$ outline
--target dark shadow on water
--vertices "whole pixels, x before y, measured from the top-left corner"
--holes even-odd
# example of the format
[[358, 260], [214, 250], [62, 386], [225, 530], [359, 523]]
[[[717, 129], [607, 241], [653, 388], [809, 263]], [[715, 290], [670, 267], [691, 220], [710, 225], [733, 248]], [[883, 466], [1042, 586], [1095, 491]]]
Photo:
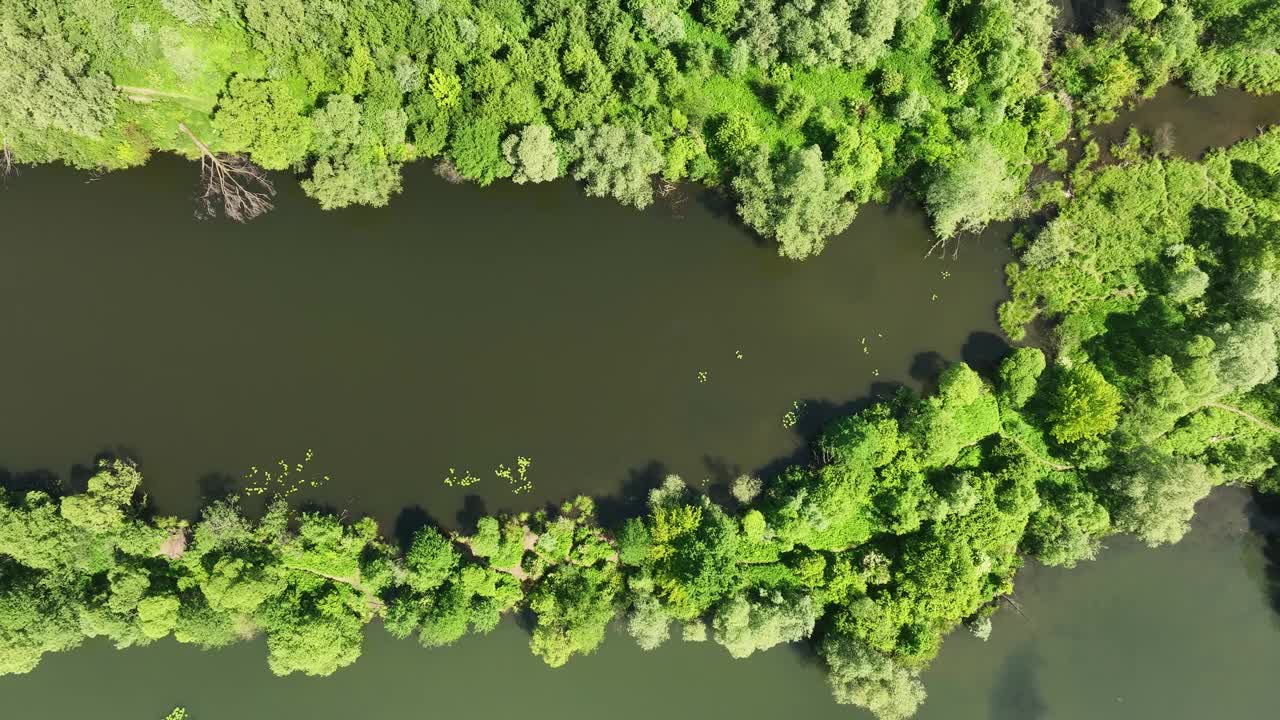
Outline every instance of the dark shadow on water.
[[22, 493], [33, 491], [40, 491], [56, 497], [64, 491], [60, 478], [51, 471], [42, 469], [14, 472], [4, 468], [0, 468], [0, 487], [11, 492]]
[[1023, 646], [1004, 661], [999, 674], [989, 695], [989, 717], [993, 720], [1040, 720], [1048, 716], [1048, 708], [1045, 702], [1039, 678], [1043, 662], [1039, 655], [1029, 646]]
[[669, 472], [666, 466], [657, 460], [652, 460], [638, 468], [631, 469], [628, 473], [628, 479], [624, 482], [618, 495], [596, 499], [597, 516], [604, 527], [611, 528], [619, 527], [628, 518], [642, 513], [650, 491], [660, 485]]
[[401, 510], [394, 523], [393, 535], [397, 544], [402, 551], [407, 551], [411, 544], [414, 536], [423, 527], [432, 526], [438, 528], [445, 527], [425, 509], [418, 504]]
[[1263, 590], [1271, 607], [1276, 613], [1280, 614], [1280, 495], [1263, 493], [1254, 489], [1247, 513], [1250, 530], [1260, 538], [1263, 558], [1263, 575], [1261, 579]]
[[986, 332], [975, 332], [970, 334], [963, 346], [961, 352], [962, 360], [977, 372], [987, 377], [993, 376], [994, 372], [1000, 361], [1010, 350], [1009, 344], [1002, 338], [994, 333]]
[[312, 500], [308, 500], [303, 502], [298, 506], [298, 510], [303, 513], [329, 514], [349, 520], [353, 520], [362, 516], [362, 513], [354, 512], [350, 509], [342, 509], [330, 503]]
[[458, 528], [463, 532], [470, 533], [474, 531], [479, 519], [489, 514], [484, 499], [475, 493], [464, 496], [463, 507], [455, 516]]
[[731, 487], [734, 479], [746, 473], [739, 465], [732, 463], [724, 457], [715, 457], [708, 455], [703, 455], [702, 462], [708, 473], [706, 477], [708, 483], [699, 488], [715, 502], [723, 507], [735, 507], [737, 504], [731, 494]]
[[932, 351], [918, 353], [914, 356], [908, 372], [911, 378], [927, 386], [931, 386], [944, 369], [951, 363], [939, 353]]
[[227, 499], [238, 491], [238, 481], [233, 477], [223, 472], [214, 472], [203, 475], [198, 481], [198, 486], [203, 500], [207, 502]]
[[905, 387], [902, 383], [886, 382], [876, 382], [871, 385], [868, 395], [840, 403], [825, 399], [805, 398], [801, 402], [793, 432], [805, 442], [788, 455], [780, 456], [748, 473], [764, 480], [767, 486], [768, 481], [790, 466], [811, 464], [813, 459], [811, 450], [812, 444], [832, 421], [864, 410], [877, 403], [892, 400], [897, 393]]

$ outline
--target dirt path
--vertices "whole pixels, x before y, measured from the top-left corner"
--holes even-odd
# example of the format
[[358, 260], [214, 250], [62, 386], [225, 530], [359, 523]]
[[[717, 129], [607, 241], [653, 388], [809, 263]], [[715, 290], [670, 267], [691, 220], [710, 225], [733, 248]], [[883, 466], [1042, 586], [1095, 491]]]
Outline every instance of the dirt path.
[[144, 87], [116, 85], [115, 88], [125, 93], [134, 102], [146, 103], [158, 98], [169, 98], [189, 100], [202, 103], [208, 103], [209, 99], [177, 93], [173, 93]]
[[1051, 468], [1056, 471], [1063, 472], [1075, 469], [1073, 465], [1060, 465], [1040, 455], [1024, 442], [1015, 436], [1002, 433], [1002, 436], [1012, 441], [1020, 447], [1029, 457]]
[[1248, 412], [1236, 407], [1216, 402], [1206, 403], [1206, 407], [1210, 407], [1233, 413], [1242, 417], [1248, 420], [1254, 424], [1272, 433], [1280, 434], [1280, 428]]

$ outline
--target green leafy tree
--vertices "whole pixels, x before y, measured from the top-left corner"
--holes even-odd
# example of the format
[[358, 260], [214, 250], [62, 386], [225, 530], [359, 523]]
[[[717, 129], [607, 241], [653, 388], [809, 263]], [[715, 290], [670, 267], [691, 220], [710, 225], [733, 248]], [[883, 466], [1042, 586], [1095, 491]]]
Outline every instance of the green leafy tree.
[[1220, 472], [1194, 460], [1172, 456], [1151, 450], [1144, 450], [1131, 457], [1125, 469], [1115, 475], [1111, 482], [1116, 528], [1132, 533], [1151, 547], [1179, 541], [1189, 530], [1195, 504], [1206, 496], [1213, 487], [1221, 482]]
[[1039, 379], [1046, 367], [1046, 361], [1043, 352], [1034, 347], [1021, 347], [1013, 349], [1001, 362], [997, 370], [1000, 396], [1012, 409], [1022, 408], [1036, 392]]
[[1096, 368], [1087, 364], [1079, 364], [1061, 372], [1052, 397], [1053, 407], [1049, 415], [1050, 432], [1059, 443], [1070, 443], [1099, 437], [1111, 431], [1117, 424], [1122, 405], [1121, 393], [1108, 382]]
[[782, 166], [776, 170], [770, 166], [766, 153], [760, 153], [753, 157], [744, 173], [734, 179], [733, 186], [739, 197], [738, 211], [747, 224], [764, 236], [777, 239], [780, 255], [793, 259], [804, 259], [821, 252], [828, 237], [847, 229], [856, 212], [856, 207], [845, 199], [849, 187], [843, 179], [828, 172], [816, 145], [791, 153]]
[[651, 177], [661, 169], [663, 159], [652, 138], [635, 126], [604, 125], [591, 130], [576, 131], [573, 147], [577, 161], [574, 166], [573, 178], [585, 182], [586, 194], [597, 197], [608, 195], [626, 204], [641, 209], [652, 203]]
[[968, 145], [953, 159], [930, 185], [926, 194], [926, 206], [934, 221], [934, 230], [940, 238], [949, 238], [961, 232], [977, 232], [990, 222], [1008, 217], [1014, 200], [1020, 189], [1020, 181], [1011, 174], [1005, 160], [993, 145], [983, 140]]
[[219, 100], [213, 119], [214, 128], [221, 134], [222, 141], [232, 149], [247, 151], [258, 165], [266, 169], [281, 170], [297, 165], [305, 159], [311, 140], [311, 124], [304, 115], [305, 101], [295, 96], [284, 82], [276, 80], [254, 80], [238, 75], [232, 78]]
[[573, 654], [587, 654], [595, 650], [603, 641], [607, 625], [615, 615], [617, 598], [621, 588], [621, 578], [613, 566], [597, 567], [581, 567], [563, 564], [542, 579], [529, 595], [529, 606], [537, 618], [530, 645], [532, 651], [552, 667], [562, 666]]
[[725, 646], [734, 658], [746, 658], [758, 651], [767, 650], [781, 643], [794, 642], [809, 637], [822, 609], [807, 595], [788, 597], [777, 591], [770, 593], [737, 593], [716, 609], [712, 624], [715, 642]]
[[505, 158], [514, 168], [513, 181], [518, 184], [547, 182], [556, 179], [561, 173], [558, 149], [549, 126], [538, 124], [526, 125], [518, 134], [509, 135], [503, 142], [502, 147]]
[[916, 674], [898, 665], [889, 657], [865, 647], [854, 639], [838, 635], [829, 635], [821, 648], [829, 667], [828, 681], [837, 702], [863, 707], [882, 720], [905, 720], [913, 715], [927, 695]]
[[451, 152], [455, 167], [463, 177], [482, 186], [488, 185], [498, 178], [511, 176], [513, 170], [511, 165], [503, 155], [500, 139], [505, 127], [501, 120], [487, 116], [474, 119], [456, 130], [454, 134]]
[[317, 157], [309, 179], [302, 181], [303, 189], [327, 210], [357, 204], [383, 206], [401, 189], [400, 164], [391, 160], [389, 144], [402, 143], [407, 120], [402, 111], [398, 117], [393, 112], [386, 127], [376, 128], [370, 123], [366, 109], [349, 95], [332, 95], [326, 100], [325, 105], [312, 116], [312, 151]]

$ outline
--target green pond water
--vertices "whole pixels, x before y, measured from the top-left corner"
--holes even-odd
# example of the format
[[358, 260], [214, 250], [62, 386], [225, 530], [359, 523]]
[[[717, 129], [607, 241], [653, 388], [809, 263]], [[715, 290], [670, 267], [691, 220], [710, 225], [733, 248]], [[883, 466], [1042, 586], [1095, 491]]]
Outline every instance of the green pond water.
[[[387, 535], [402, 535], [426, 520], [456, 527], [480, 512], [530, 509], [583, 492], [598, 497], [606, 519], [626, 513], [667, 472], [718, 494], [738, 472], [769, 473], [794, 456], [823, 421], [903, 384], [921, 389], [950, 360], [986, 367], [1006, 348], [993, 314], [1002, 297], [1008, 225], [966, 240], [955, 257], [925, 258], [930, 241], [925, 217], [913, 206], [871, 207], [813, 263], [786, 263], [734, 223], [721, 200], [691, 191], [666, 198], [644, 214], [583, 196], [575, 186], [449, 186], [418, 165], [407, 172], [404, 193], [388, 208], [322, 213], [285, 178], [275, 212], [247, 226], [196, 222], [190, 215], [195, 166], [163, 156], [144, 169], [95, 178], [60, 168], [29, 169], [0, 194], [3, 412], [0, 421], [0, 475], [11, 485], [51, 477], [74, 489], [98, 452], [123, 449], [141, 461], [151, 502], [160, 512], [191, 516], [206, 499], [244, 488], [250, 468], [314, 453], [308, 477], [329, 476], [296, 500], [376, 517]], [[1151, 551], [1117, 537], [1099, 561], [1068, 571], [1028, 566], [1018, 579], [1018, 609], [1002, 608], [989, 643], [956, 632], [924, 679], [931, 695], [921, 718], [1143, 718], [1272, 717], [1275, 668], [1280, 667], [1276, 510], [1228, 488], [1210, 498], [1194, 533], [1180, 546]], [[120, 652], [101, 642], [47, 660], [29, 676], [0, 678], [1, 718], [157, 718], [185, 704], [195, 720], [232, 718], [605, 717], [857, 717], [829, 700], [820, 663], [798, 646], [735, 662], [718, 645], [673, 643], [646, 654], [619, 633], [594, 656], [551, 671], [526, 651], [527, 634], [513, 618], [491, 634], [439, 651], [392, 639], [374, 625], [360, 662], [330, 678], [274, 678], [261, 641], [211, 653], [169, 642]], [[1178, 151], [1191, 155], [1252, 133], [1254, 125], [1280, 119], [1276, 100], [1225, 93], [1207, 102], [1168, 89], [1109, 129], [1174, 121]], [[531, 458], [530, 489], [519, 493], [492, 470]], [[444, 483], [451, 470], [481, 479], [466, 488]]]

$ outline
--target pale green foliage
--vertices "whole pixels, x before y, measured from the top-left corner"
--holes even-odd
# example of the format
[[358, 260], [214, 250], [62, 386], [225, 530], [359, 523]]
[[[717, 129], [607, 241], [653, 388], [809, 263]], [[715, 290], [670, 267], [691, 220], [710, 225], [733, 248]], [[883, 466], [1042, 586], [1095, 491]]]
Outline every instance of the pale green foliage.
[[1043, 503], [1030, 518], [1023, 543], [1044, 565], [1074, 567], [1078, 561], [1094, 559], [1100, 545], [1100, 539], [1110, 530], [1111, 524], [1107, 511], [1075, 476], [1056, 476], [1043, 483], [1040, 492]]
[[388, 159], [389, 145], [403, 142], [405, 127], [404, 111], [390, 114], [378, 127], [366, 114], [364, 108], [349, 95], [333, 95], [328, 98], [324, 106], [312, 116], [312, 151], [317, 157], [310, 178], [302, 182], [303, 189], [327, 209], [339, 208], [354, 204], [382, 206], [401, 188], [400, 165]]
[[744, 505], [749, 505], [759, 496], [763, 488], [763, 483], [758, 477], [747, 475], [739, 475], [731, 484], [730, 492], [736, 500]]
[[626, 204], [641, 209], [651, 204], [653, 199], [651, 177], [661, 169], [663, 159], [652, 138], [635, 126], [604, 125], [592, 130], [578, 130], [574, 138], [574, 153], [578, 159], [573, 170], [573, 178], [584, 181], [587, 194], [596, 197], [608, 195]]
[[58, 5], [37, 0], [7, 0], [0, 8], [0, 135], [7, 136], [20, 130], [35, 133], [50, 129], [89, 138], [98, 137], [115, 118], [118, 95], [106, 73], [90, 67], [91, 54], [75, 44], [71, 30], [66, 23], [69, 10]]
[[1196, 461], [1145, 450], [1131, 458], [1126, 469], [1117, 474], [1112, 481], [1112, 489], [1116, 497], [1113, 515], [1117, 528], [1134, 534], [1149, 546], [1178, 542], [1189, 530], [1195, 504], [1206, 496], [1213, 487], [1221, 482], [1220, 472]]
[[560, 162], [557, 146], [552, 136], [551, 127], [541, 124], [532, 124], [524, 127], [519, 134], [511, 134], [502, 142], [502, 149], [506, 159], [514, 168], [513, 181], [518, 184], [548, 182], [560, 176]]
[[850, 187], [843, 179], [828, 172], [817, 145], [790, 153], [780, 168], [771, 168], [767, 155], [762, 152], [752, 157], [745, 172], [734, 180], [733, 186], [740, 198], [738, 210], [745, 222], [762, 235], [778, 240], [778, 254], [791, 259], [804, 259], [822, 251], [827, 238], [847, 229], [856, 212], [856, 206], [845, 199]]
[[685, 36], [685, 28], [681, 18], [673, 9], [660, 2], [650, 2], [642, 5], [640, 9], [640, 15], [643, 26], [648, 30], [657, 44], [662, 45], [668, 45], [683, 40]]
[[975, 637], [984, 642], [989, 640], [993, 628], [991, 617], [984, 616], [975, 620], [969, 624], [970, 631]]
[[712, 623], [715, 641], [726, 647], [734, 658], [745, 658], [757, 651], [767, 650], [781, 643], [794, 642], [809, 636], [822, 610], [808, 595], [789, 597], [775, 591], [774, 593], [737, 593], [717, 608]]
[[1227, 393], [1243, 392], [1263, 383], [1269, 382], [1277, 377], [1277, 339], [1276, 326], [1270, 322], [1245, 320], [1234, 324], [1223, 324], [1214, 330], [1215, 351], [1212, 356], [1216, 366], [1218, 378]]
[[1179, 304], [1186, 303], [1203, 296], [1209, 285], [1210, 281], [1209, 275], [1198, 268], [1192, 267], [1177, 274], [1171, 279], [1168, 297], [1171, 302]]
[[882, 720], [905, 720], [913, 715], [927, 695], [916, 674], [898, 665], [890, 658], [874, 650], [868, 649], [856, 640], [838, 635], [830, 635], [823, 644], [822, 652], [829, 666], [828, 681], [836, 701], [842, 704], [850, 704], [865, 708]]
[[707, 639], [707, 630], [706, 623], [700, 619], [696, 619], [682, 624], [681, 639], [686, 642], [705, 642]]
[[1012, 203], [1020, 188], [1020, 183], [1010, 172], [1006, 161], [989, 142], [980, 141], [968, 144], [929, 187], [926, 196], [926, 205], [934, 221], [935, 232], [942, 238], [949, 238], [961, 232], [977, 232], [990, 222], [1008, 217]]
[[[649, 592], [638, 591], [635, 580], [632, 580], [632, 591], [637, 593], [632, 608], [627, 617], [626, 630], [642, 649], [649, 650], [657, 648], [669, 638], [672, 618], [658, 600]], [[651, 588], [652, 580], [646, 584]]]

